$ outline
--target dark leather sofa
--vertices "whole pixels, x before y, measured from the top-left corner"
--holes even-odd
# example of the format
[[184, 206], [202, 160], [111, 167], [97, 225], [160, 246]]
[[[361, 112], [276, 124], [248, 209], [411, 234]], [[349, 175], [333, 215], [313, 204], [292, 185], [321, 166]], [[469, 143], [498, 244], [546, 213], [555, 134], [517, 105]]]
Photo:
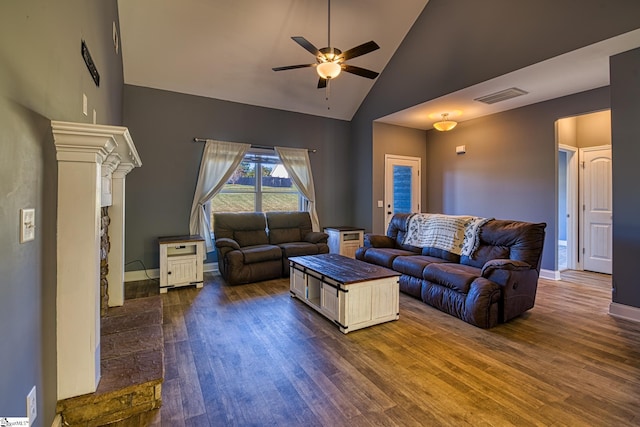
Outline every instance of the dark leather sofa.
[[320, 232], [313, 232], [309, 212], [268, 212], [264, 213], [214, 213], [214, 234], [217, 253], [219, 271], [226, 282], [232, 285], [243, 284], [289, 276], [288, 258], [292, 256], [312, 255], [330, 252], [327, 244], [328, 234]]
[[407, 225], [410, 214], [395, 214], [385, 235], [366, 234], [363, 247], [359, 248], [356, 254], [357, 259], [392, 269], [402, 274], [399, 280], [400, 290], [440, 310], [481, 328], [490, 328], [520, 315], [534, 306], [544, 240], [546, 224], [492, 219], [479, 228], [479, 247], [469, 256], [462, 256], [446, 251], [434, 248], [403, 245], [407, 231]]

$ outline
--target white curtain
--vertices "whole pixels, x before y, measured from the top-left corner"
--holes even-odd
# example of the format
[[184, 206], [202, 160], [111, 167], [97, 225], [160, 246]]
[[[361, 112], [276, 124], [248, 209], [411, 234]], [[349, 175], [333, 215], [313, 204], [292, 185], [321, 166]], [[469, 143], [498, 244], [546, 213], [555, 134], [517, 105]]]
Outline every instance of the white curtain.
[[312, 226], [313, 231], [319, 231], [319, 222], [316, 209], [315, 191], [308, 150], [304, 149], [278, 147], [274, 147], [290, 177], [306, 199], [306, 209], [309, 213], [311, 218]]
[[246, 152], [250, 149], [250, 144], [246, 144], [207, 140], [201, 162], [198, 179], [191, 210], [189, 229], [191, 235], [199, 235], [205, 239], [206, 251], [211, 252], [214, 248], [214, 243], [210, 231], [210, 222], [204, 206], [212, 197], [220, 191], [242, 161]]

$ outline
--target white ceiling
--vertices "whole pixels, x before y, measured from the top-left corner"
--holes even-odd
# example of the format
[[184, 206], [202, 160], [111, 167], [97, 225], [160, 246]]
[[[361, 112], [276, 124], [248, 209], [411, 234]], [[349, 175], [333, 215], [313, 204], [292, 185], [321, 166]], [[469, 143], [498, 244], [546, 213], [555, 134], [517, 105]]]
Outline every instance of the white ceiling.
[[[350, 120], [376, 81], [344, 73], [331, 83], [328, 102], [325, 90], [316, 88], [318, 78], [314, 67], [274, 72], [273, 67], [314, 62], [314, 57], [292, 40], [290, 36], [302, 36], [319, 48], [327, 46], [327, 0], [118, 0], [125, 83], [135, 85], [345, 120]], [[379, 119], [383, 122], [420, 129], [429, 129], [442, 112], [460, 113], [454, 120], [463, 121], [603, 86], [609, 85], [609, 56], [640, 46], [640, 29], [630, 32], [426, 102]], [[351, 60], [349, 64], [381, 72], [429, 0], [404, 0], [400, 2], [385, 0], [334, 0], [331, 4], [331, 40], [333, 45], [343, 51], [372, 40], [381, 45], [379, 50]], [[528, 91], [527, 95], [490, 105], [479, 103], [474, 98], [510, 88], [515, 87]]]
[[[316, 62], [314, 56], [291, 40], [291, 36], [302, 36], [319, 48], [327, 47], [327, 0], [118, 0], [125, 83], [189, 94], [346, 120], [350, 120], [376, 81], [345, 73], [331, 83], [328, 102], [325, 90], [317, 89], [318, 77], [314, 68], [308, 68], [274, 72], [273, 67]], [[373, 39], [380, 46], [380, 50], [349, 60], [349, 64], [381, 72], [429, 0], [333, 0], [331, 4], [331, 39], [333, 46], [344, 51]]]

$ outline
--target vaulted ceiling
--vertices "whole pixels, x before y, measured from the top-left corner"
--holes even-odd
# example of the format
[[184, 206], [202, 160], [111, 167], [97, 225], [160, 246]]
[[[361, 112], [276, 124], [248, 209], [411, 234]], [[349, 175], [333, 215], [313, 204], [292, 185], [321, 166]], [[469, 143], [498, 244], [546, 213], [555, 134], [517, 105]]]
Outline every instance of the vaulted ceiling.
[[[272, 71], [273, 67], [316, 62], [314, 56], [293, 41], [291, 36], [302, 36], [319, 48], [327, 47], [328, 29], [328, 0], [119, 0], [118, 4], [124, 67], [125, 83], [273, 108], [347, 120], [351, 119], [376, 81], [342, 72], [330, 85], [329, 90], [317, 89], [318, 77], [314, 67], [276, 72]], [[344, 51], [373, 39], [380, 46], [379, 50], [350, 60], [349, 64], [381, 72], [429, 0], [332, 0], [331, 5], [331, 44]]]
[[[329, 90], [317, 89], [318, 78], [314, 67], [275, 72], [272, 67], [312, 63], [316, 60], [310, 53], [292, 40], [291, 36], [302, 36], [319, 48], [328, 46], [328, 0], [118, 0], [125, 83], [236, 102], [345, 120], [351, 119], [376, 81], [344, 73], [330, 83]], [[463, 112], [456, 120], [462, 121], [602, 86], [609, 85], [608, 57], [612, 55], [640, 46], [640, 29], [531, 66], [420, 104], [379, 119], [384, 122], [422, 129], [430, 128], [440, 112]], [[380, 46], [379, 50], [350, 60], [349, 64], [382, 72], [429, 0], [405, 0], [398, 2], [383, 0], [332, 0], [331, 5], [331, 45], [344, 51], [373, 39]], [[477, 102], [475, 98], [512, 87], [522, 88], [528, 95], [490, 105]]]

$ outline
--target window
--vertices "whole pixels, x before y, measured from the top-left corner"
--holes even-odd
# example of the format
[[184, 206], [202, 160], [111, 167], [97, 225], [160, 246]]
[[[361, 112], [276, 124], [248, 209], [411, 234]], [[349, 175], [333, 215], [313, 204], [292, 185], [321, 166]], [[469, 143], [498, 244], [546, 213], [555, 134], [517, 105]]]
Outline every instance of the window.
[[303, 199], [300, 193], [289, 177], [278, 156], [269, 151], [265, 153], [260, 151], [252, 151], [245, 155], [244, 159], [234, 173], [225, 184], [222, 190], [212, 198], [209, 204], [211, 215], [211, 225], [213, 229], [213, 212], [256, 212], [279, 211], [296, 211], [303, 210]]

